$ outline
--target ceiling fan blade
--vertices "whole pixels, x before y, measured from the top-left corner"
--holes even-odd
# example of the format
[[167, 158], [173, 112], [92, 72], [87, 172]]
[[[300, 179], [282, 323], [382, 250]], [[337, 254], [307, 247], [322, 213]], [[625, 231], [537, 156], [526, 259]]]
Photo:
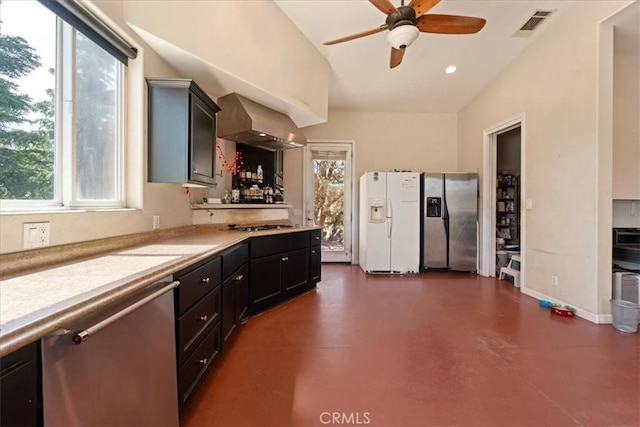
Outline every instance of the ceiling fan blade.
[[408, 6], [413, 8], [416, 13], [416, 18], [420, 17], [440, 2], [440, 0], [411, 0]]
[[405, 49], [397, 49], [392, 47], [391, 51], [390, 60], [390, 68], [394, 68], [398, 66], [402, 61]]
[[348, 41], [363, 37], [381, 32], [387, 29], [389, 25], [385, 24], [370, 30], [365, 31], [355, 34], [337, 39], [323, 43], [325, 45], [331, 45]]
[[486, 19], [481, 18], [451, 15], [428, 14], [422, 16], [417, 20], [416, 25], [421, 32], [443, 34], [471, 34], [476, 33], [482, 29], [486, 23]]
[[382, 12], [387, 15], [391, 14], [392, 13], [399, 13], [397, 9], [390, 1], [391, 0], [369, 0], [372, 4]]

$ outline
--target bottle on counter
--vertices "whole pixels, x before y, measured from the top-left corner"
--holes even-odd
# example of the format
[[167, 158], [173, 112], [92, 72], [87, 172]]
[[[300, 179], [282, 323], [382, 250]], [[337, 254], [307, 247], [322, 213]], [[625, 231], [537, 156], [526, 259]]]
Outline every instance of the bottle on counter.
[[223, 204], [227, 204], [231, 202], [231, 194], [229, 190], [225, 190], [224, 194], [221, 201], [222, 201]]
[[256, 175], [257, 173], [257, 179], [259, 183], [262, 183], [263, 181], [263, 171], [261, 165], [258, 165]]

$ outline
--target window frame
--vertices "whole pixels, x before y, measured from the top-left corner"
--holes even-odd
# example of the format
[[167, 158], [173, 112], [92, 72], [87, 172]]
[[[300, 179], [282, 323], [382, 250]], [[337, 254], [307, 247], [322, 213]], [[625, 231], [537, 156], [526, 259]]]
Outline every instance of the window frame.
[[[79, 200], [77, 196], [76, 171], [76, 113], [77, 99], [75, 91], [76, 67], [76, 35], [79, 30], [66, 22], [60, 17], [56, 15], [55, 46], [56, 46], [54, 102], [54, 131], [53, 198], [45, 200], [0, 199], [0, 213], [22, 211], [32, 212], [58, 210], [117, 209], [126, 208], [125, 193], [126, 189], [125, 136], [127, 132], [127, 91], [128, 87], [127, 74], [127, 65], [115, 58], [117, 66], [116, 84], [115, 141], [115, 196], [113, 200]], [[105, 54], [110, 55], [105, 49]]]

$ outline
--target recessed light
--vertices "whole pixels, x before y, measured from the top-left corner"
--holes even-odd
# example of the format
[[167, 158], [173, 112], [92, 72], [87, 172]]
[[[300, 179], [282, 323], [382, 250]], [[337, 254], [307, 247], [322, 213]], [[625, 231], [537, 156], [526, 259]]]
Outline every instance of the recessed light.
[[455, 72], [456, 72], [457, 68], [455, 65], [449, 65], [445, 70], [445, 71], [447, 74], [451, 74]]
[[266, 133], [259, 133], [260, 138], [261, 137], [265, 137], [266, 135]]

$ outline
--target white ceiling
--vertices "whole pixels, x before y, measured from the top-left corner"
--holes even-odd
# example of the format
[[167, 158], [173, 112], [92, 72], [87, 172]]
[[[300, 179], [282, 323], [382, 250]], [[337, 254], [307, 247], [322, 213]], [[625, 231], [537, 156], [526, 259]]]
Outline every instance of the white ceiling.
[[[386, 32], [331, 46], [323, 46], [323, 42], [377, 27], [385, 22], [385, 15], [366, 0], [274, 0], [278, 5], [329, 61], [331, 67], [329, 105], [331, 111], [430, 112], [458, 112], [486, 85], [491, 81], [566, 10], [575, 1], [515, 0], [443, 0], [427, 13], [465, 15], [485, 18], [487, 23], [483, 30], [474, 35], [440, 35], [421, 33], [417, 40], [406, 50], [402, 64], [393, 70], [389, 68], [390, 47], [386, 40]], [[516, 32], [536, 10], [557, 10], [554, 14], [535, 31], [530, 38], [513, 37]], [[458, 71], [450, 75], [444, 74], [444, 69], [451, 64], [457, 65]], [[397, 6], [401, 5], [399, 0], [391, 0]]]

